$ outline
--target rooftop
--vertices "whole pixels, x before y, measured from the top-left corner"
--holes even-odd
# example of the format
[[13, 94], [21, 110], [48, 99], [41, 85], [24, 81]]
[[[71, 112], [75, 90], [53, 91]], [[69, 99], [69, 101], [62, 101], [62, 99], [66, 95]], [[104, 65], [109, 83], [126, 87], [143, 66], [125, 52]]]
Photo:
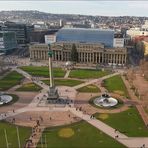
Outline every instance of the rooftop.
[[113, 30], [103, 29], [94, 29], [78, 28], [63, 28], [65, 29], [60, 29], [56, 34], [56, 38], [57, 42], [62, 41], [78, 42], [85, 43], [101, 43], [103, 44], [107, 47], [113, 47], [114, 32]]

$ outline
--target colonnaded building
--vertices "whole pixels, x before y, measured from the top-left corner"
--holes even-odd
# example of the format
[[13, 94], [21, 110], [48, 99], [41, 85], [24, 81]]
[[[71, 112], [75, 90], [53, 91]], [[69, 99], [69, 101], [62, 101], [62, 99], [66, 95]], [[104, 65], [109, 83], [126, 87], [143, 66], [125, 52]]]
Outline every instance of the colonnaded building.
[[[50, 44], [51, 51], [52, 49], [54, 53], [53, 56], [53, 60], [58, 61], [70, 61], [71, 56], [71, 52], [73, 44], [75, 44], [78, 54], [78, 62], [81, 63], [103, 64], [114, 65], [125, 65], [127, 61], [127, 49], [123, 47], [125, 46], [119, 44], [119, 41], [121, 41], [123, 45], [123, 41], [120, 37], [120, 39], [114, 38], [114, 31], [109, 30], [89, 29], [62, 29], [56, 33], [56, 41]], [[49, 49], [48, 44], [32, 44], [34, 45], [30, 45], [30, 60], [35, 61], [49, 60], [48, 59], [48, 51]], [[116, 42], [119, 47], [115, 47], [115, 42]]]

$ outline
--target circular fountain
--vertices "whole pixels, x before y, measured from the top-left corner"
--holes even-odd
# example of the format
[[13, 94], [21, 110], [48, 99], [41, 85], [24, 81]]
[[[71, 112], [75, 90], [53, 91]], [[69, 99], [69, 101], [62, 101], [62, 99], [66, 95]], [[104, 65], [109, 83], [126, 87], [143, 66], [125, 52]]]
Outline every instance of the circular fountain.
[[13, 97], [9, 95], [5, 94], [2, 94], [1, 92], [0, 97], [0, 105], [6, 104], [10, 102], [11, 100], [12, 102]]
[[103, 94], [99, 97], [95, 98], [93, 102], [94, 102], [95, 105], [102, 107], [112, 107], [118, 104], [118, 103], [117, 99], [114, 98], [110, 96], [106, 93]]

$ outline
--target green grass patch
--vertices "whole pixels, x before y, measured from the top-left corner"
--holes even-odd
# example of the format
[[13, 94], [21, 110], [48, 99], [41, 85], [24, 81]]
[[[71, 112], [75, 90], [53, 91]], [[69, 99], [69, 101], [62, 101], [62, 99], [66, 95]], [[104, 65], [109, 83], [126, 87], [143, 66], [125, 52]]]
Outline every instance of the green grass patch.
[[[0, 137], [1, 135], [0, 142], [0, 147], [2, 148], [6, 148], [7, 146], [6, 147], [6, 142], [4, 133], [4, 129], [6, 130], [9, 146], [11, 148], [17, 148], [18, 146], [17, 134], [16, 127], [15, 125], [2, 121], [0, 123]], [[24, 147], [26, 139], [28, 139], [30, 136], [31, 132], [31, 128], [23, 127], [18, 126], [20, 139], [21, 147]]]
[[76, 90], [79, 92], [93, 93], [94, 93], [100, 92], [100, 90], [96, 85], [90, 84], [92, 85], [89, 85], [82, 87]]
[[8, 90], [9, 89], [14, 86], [18, 84], [20, 84], [20, 82], [24, 77], [20, 74], [15, 71], [13, 71], [11, 72], [5, 76], [5, 77], [0, 80], [0, 91]]
[[[47, 66], [24, 66], [19, 68], [21, 68], [21, 69], [25, 71], [31, 75], [35, 76], [48, 77], [49, 77], [49, 71]], [[64, 77], [65, 73], [65, 71], [60, 68], [53, 68], [53, 73], [54, 77]]]
[[127, 89], [120, 75], [115, 75], [117, 76], [114, 76], [105, 80], [104, 81], [104, 85], [106, 89], [110, 92], [116, 93], [120, 95], [124, 96], [128, 98], [129, 96]]
[[[108, 118], [107, 118], [103, 120], [102, 121], [106, 123], [112, 127], [116, 129], [122, 133], [128, 136], [133, 137], [147, 137], [148, 135], [148, 130], [144, 124], [144, 123], [136, 108], [132, 107], [128, 110], [120, 113], [108, 114], [109, 115]], [[102, 119], [99, 118], [99, 114], [94, 115], [100, 120]]]
[[[63, 127], [61, 127], [47, 128], [44, 132], [42, 136], [43, 138], [43, 145], [44, 147], [45, 136], [46, 134], [47, 146], [47, 147], [56, 148], [96, 148], [100, 147], [105, 148], [109, 147], [112, 148], [120, 148], [124, 147], [124, 146], [108, 136], [97, 129], [91, 125], [86, 122], [82, 121], [81, 122], [65, 126], [64, 125], [64, 129], [66, 128], [71, 129], [71, 130], [73, 133], [71, 136], [63, 137], [59, 135], [59, 133], [63, 128]], [[41, 144], [40, 141], [37, 147], [40, 148], [41, 146]]]
[[96, 97], [92, 97], [89, 101], [89, 104], [97, 108], [106, 109], [112, 109], [121, 108], [119, 107], [123, 106], [123, 101], [120, 101], [122, 100], [115, 98], [118, 100], [118, 104], [114, 106], [110, 107], [106, 107], [98, 106], [94, 104], [94, 100], [98, 97], [100, 96], [94, 96]]
[[69, 77], [74, 78], [84, 79], [88, 79], [99, 78], [109, 74], [111, 72], [107, 71], [96, 70], [90, 69], [75, 69], [77, 70], [72, 70], [70, 73]]
[[22, 86], [15, 90], [18, 91], [28, 91], [37, 92], [41, 90], [42, 88], [36, 84], [34, 83], [26, 83], [28, 84], [23, 84]]
[[[77, 80], [63, 79], [55, 79], [54, 82], [55, 80], [55, 85], [59, 86], [63, 86], [61, 85], [66, 86], [70, 86], [70, 87], [78, 85], [84, 82], [82, 81]], [[48, 85], [49, 85], [49, 80], [41, 80]]]

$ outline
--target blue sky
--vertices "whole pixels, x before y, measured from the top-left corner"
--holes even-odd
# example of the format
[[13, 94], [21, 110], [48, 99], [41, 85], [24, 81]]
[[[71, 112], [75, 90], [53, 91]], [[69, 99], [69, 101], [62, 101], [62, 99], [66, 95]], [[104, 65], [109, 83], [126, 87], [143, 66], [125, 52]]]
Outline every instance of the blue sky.
[[148, 16], [148, 1], [116, 1], [91, 1], [93, 0], [87, 1], [42, 1], [38, 1], [40, 0], [34, 1], [23, 1], [19, 0], [21, 1], [0, 1], [0, 11], [3, 10], [35, 10], [52, 13], [65, 14], [77, 14], [96, 15], [115, 16], [122, 16], [126, 15], [133, 16]]

